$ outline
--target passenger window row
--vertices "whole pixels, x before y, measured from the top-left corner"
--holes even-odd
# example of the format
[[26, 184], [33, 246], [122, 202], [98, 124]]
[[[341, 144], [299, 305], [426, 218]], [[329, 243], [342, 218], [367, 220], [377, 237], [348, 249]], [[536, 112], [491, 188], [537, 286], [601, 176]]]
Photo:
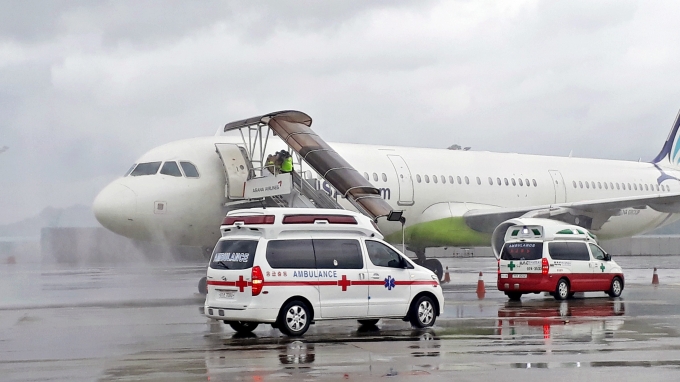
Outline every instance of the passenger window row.
[[[572, 181], [573, 188], [602, 189], [638, 191], [670, 191], [670, 187], [666, 185], [636, 183], [589, 181]], [[416, 174], [416, 181], [419, 183], [433, 183], [437, 184], [441, 182], [443, 184], [463, 184], [463, 182], [467, 185], [471, 184], [471, 179], [467, 176], [457, 176], [431, 175], [433, 176]], [[517, 186], [538, 187], [536, 179], [520, 178], [502, 178], [498, 177], [494, 180], [492, 177], [488, 177], [488, 185], [494, 185]], [[376, 173], [372, 173], [372, 178], [367, 171], [363, 173], [366, 180], [378, 182], [380, 180], [387, 183], [388, 177], [384, 172], [380, 176]], [[482, 185], [482, 181], [480, 177], [476, 177], [475, 181], [477, 185]]]
[[668, 185], [650, 184], [623, 182], [614, 182], [576, 181], [575, 180], [571, 182], [574, 189], [580, 188], [581, 189], [598, 189], [613, 190], [644, 191], [664, 191], [669, 192], [670, 188]]
[[159, 162], [150, 162], [135, 164], [129, 169], [125, 176], [135, 176], [154, 175], [158, 173], [169, 176], [178, 177], [186, 176], [188, 178], [199, 178], [199, 173], [195, 165], [187, 161], [179, 161], [179, 167], [176, 161], [169, 161], [163, 162], [157, 161]]
[[[373, 181], [377, 182], [380, 178], [383, 182], [387, 182], [388, 179], [386, 174], [384, 173], [382, 173], [380, 177], [379, 177], [377, 173], [373, 173], [372, 176]], [[371, 180], [371, 176], [366, 172], [364, 172], [364, 177], [368, 180], [370, 181]]]
[[[463, 184], [463, 182], [467, 185], [471, 184], [471, 179], [467, 176], [462, 177], [458, 176], [455, 177], [451, 176], [446, 177], [443, 175], [439, 176], [435, 175], [430, 176], [428, 175], [421, 176], [420, 174], [416, 174], [416, 181], [420, 183], [424, 182], [429, 184], [431, 179], [433, 183], [439, 183], [446, 184], [448, 179], [448, 184]], [[495, 181], [491, 176], [487, 180], [489, 185], [497, 184], [499, 186], [503, 185], [508, 186], [524, 186], [531, 187], [532, 185], [537, 188], [537, 182], [535, 179], [521, 178], [503, 178], [497, 177]], [[475, 177], [474, 181], [478, 185], [482, 185], [482, 179], [479, 177]]]

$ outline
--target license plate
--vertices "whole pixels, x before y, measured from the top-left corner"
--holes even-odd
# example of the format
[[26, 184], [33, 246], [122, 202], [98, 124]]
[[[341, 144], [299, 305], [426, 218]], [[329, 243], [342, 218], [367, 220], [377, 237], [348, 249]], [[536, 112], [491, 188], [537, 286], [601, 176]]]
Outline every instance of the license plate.
[[527, 278], [527, 275], [525, 274], [513, 274], [512, 277], [516, 279], [523, 278]]
[[233, 299], [235, 294], [235, 291], [218, 291], [218, 298], [221, 299]]

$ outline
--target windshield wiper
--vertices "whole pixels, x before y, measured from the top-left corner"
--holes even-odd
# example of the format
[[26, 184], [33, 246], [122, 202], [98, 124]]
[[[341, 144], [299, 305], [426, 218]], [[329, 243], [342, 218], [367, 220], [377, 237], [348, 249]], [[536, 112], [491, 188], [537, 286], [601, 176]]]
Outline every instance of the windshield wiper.
[[216, 262], [223, 266], [224, 269], [230, 269], [228, 265], [225, 262], [221, 261]]

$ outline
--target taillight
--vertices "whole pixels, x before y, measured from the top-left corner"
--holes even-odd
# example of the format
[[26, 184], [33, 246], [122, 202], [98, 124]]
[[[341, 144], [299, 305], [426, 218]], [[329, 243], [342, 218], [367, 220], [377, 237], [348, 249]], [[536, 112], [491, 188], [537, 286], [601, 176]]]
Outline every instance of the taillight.
[[252, 287], [252, 296], [256, 296], [260, 294], [263, 288], [264, 280], [264, 276], [260, 267], [258, 266], [254, 266], [251, 273]]
[[497, 262], [497, 273], [499, 276], [501, 272], [500, 269], [500, 259], [498, 259]]
[[222, 225], [233, 225], [240, 222], [245, 225], [266, 224], [274, 224], [275, 220], [275, 215], [255, 215], [253, 216], [228, 216], [223, 219]]
[[549, 271], [549, 264], [547, 258], [542, 258], [542, 273], [543, 275], [547, 275]]

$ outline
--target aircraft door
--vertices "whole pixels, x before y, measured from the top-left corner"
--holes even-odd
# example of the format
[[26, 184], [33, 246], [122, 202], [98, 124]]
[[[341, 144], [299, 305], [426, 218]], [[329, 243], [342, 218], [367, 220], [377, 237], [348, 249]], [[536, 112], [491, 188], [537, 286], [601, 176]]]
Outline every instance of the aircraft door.
[[403, 206], [409, 206], [414, 204], [414, 188], [411, 173], [406, 163], [402, 157], [398, 155], [386, 155], [395, 169], [397, 177], [399, 189], [399, 194], [398, 205]]
[[222, 161], [224, 168], [226, 177], [225, 192], [225, 196], [230, 199], [244, 199], [245, 183], [248, 179], [252, 164], [247, 160], [247, 155], [242, 147], [234, 144], [215, 143], [216, 151]]
[[562, 203], [566, 202], [566, 186], [564, 182], [563, 178], [560, 172], [556, 170], [549, 170], [549, 173], [552, 179], [554, 190], [554, 196], [555, 194], [554, 203]]

